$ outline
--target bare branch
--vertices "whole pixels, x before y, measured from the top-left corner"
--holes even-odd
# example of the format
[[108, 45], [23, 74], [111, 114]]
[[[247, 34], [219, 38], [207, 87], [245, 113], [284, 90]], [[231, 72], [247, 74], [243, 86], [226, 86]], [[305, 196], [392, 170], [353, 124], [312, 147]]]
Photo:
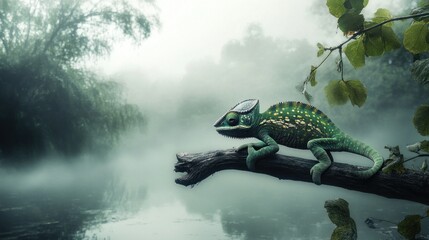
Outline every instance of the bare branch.
[[[429, 205], [429, 173], [407, 169], [404, 174], [389, 174], [381, 172], [378, 173], [370, 179], [366, 180], [359, 179], [354, 173], [364, 168], [347, 164], [339, 163], [333, 163], [331, 167], [326, 171], [322, 177], [322, 184], [335, 186], [357, 191], [376, 194], [384, 197], [408, 200]], [[242, 153], [238, 153], [233, 149], [199, 153], [185, 153], [177, 154], [178, 161], [175, 166], [175, 172], [185, 172], [186, 174], [176, 179], [176, 183], [186, 186], [193, 185], [198, 183], [216, 172], [229, 169], [248, 171], [245, 162], [246, 154]], [[256, 167], [256, 173], [268, 174], [277, 178], [309, 182], [313, 182], [309, 173], [311, 168], [317, 161], [311, 160], [277, 154], [269, 158], [258, 161]]]

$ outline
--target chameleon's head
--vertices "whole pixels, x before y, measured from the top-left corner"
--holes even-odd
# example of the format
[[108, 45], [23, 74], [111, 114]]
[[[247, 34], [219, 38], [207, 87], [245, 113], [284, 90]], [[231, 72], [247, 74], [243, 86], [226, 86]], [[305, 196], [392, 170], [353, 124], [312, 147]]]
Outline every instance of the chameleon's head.
[[250, 99], [239, 103], [226, 113], [217, 121], [215, 122], [214, 126], [217, 132], [223, 135], [231, 137], [240, 138], [252, 137], [253, 127], [258, 125], [259, 117], [259, 101], [255, 99]]

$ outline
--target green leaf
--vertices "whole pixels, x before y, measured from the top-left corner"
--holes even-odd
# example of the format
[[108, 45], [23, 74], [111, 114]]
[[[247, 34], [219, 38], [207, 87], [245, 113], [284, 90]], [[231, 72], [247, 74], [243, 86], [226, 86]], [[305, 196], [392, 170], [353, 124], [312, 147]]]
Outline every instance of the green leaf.
[[362, 38], [358, 38], [358, 39], [352, 42], [351, 42], [345, 47], [344, 52], [347, 57], [352, 65], [356, 68], [357, 68], [361, 67], [365, 65], [365, 50]]
[[347, 0], [344, 5], [345, 5], [346, 8], [350, 10], [349, 11], [354, 13], [359, 14], [365, 6], [364, 5], [364, 0]]
[[[381, 31], [381, 27], [377, 27], [371, 30], [366, 32], [365, 34], [371, 36], [380, 36], [382, 32]], [[364, 29], [367, 29], [376, 25], [378, 24], [372, 21], [365, 21], [364, 24]]]
[[427, 209], [426, 214], [427, 217], [429, 217], [429, 209]]
[[311, 69], [309, 77], [309, 81], [311, 85], [311, 86], [315, 86], [317, 84], [316, 77], [317, 67], [313, 66], [311, 66]]
[[424, 136], [428, 136], [429, 134], [429, 105], [422, 105], [418, 107], [414, 115], [413, 121], [414, 125], [419, 133]]
[[346, 103], [349, 99], [347, 89], [347, 87], [344, 81], [340, 80], [331, 80], [328, 85], [324, 88], [327, 99], [329, 104], [332, 105], [342, 105]]
[[379, 56], [383, 54], [384, 50], [384, 45], [381, 36], [367, 36], [364, 38], [364, 42], [365, 54], [368, 56]]
[[384, 46], [384, 51], [387, 52], [392, 50], [397, 49], [401, 47], [401, 44], [397, 36], [391, 27], [386, 26], [382, 26], [382, 35], [381, 35]]
[[325, 48], [321, 43], [317, 43], [318, 50], [317, 55], [317, 57], [319, 57], [324, 54], [325, 50]]
[[420, 148], [421, 150], [429, 153], [429, 141], [425, 140], [421, 142]]
[[358, 31], [362, 29], [363, 29], [364, 20], [364, 16], [362, 14], [348, 13], [350, 12], [343, 14], [338, 20], [338, 26], [343, 33], [346, 33]]
[[326, 4], [328, 8], [330, 13], [334, 16], [338, 18], [342, 16], [346, 11], [346, 9], [344, 5], [345, 1], [346, 0], [327, 0], [327, 2]]
[[[390, 19], [393, 17], [388, 9], [380, 8], [375, 12], [373, 20], [372, 18], [372, 21], [376, 23], [380, 23]], [[393, 26], [393, 22], [389, 22], [389, 23], [384, 24], [384, 26], [392, 27]]]
[[421, 225], [420, 220], [421, 222], [421, 216], [419, 215], [408, 215], [397, 225], [398, 227], [398, 232], [407, 239], [415, 239], [415, 237], [421, 230]]
[[306, 91], [304, 92], [304, 96], [307, 101], [307, 102], [311, 103], [313, 100], [313, 96], [311, 95]]
[[417, 80], [421, 85], [429, 84], [429, 59], [425, 59], [423, 60], [418, 60], [413, 63], [411, 67], [411, 71], [412, 75], [416, 81]]
[[365, 86], [363, 85], [361, 81], [357, 80], [348, 80], [344, 82], [347, 87], [347, 90], [348, 96], [352, 104], [352, 105], [356, 105], [359, 107], [363, 106], [367, 98], [367, 90]]
[[421, 167], [420, 168], [421, 171], [426, 172], [426, 171], [428, 168], [427, 159], [425, 159], [422, 163]]
[[415, 54], [421, 53], [429, 50], [429, 45], [427, 41], [426, 42], [426, 37], [428, 34], [428, 27], [427, 23], [421, 22], [414, 22], [405, 32], [404, 34], [404, 38], [403, 42], [406, 49], [412, 53]]
[[[429, 12], [429, 4], [427, 5], [425, 5], [421, 7], [416, 8], [411, 11], [410, 15], [416, 15], [420, 14], [427, 13]], [[427, 16], [415, 17], [414, 20], [417, 21], [427, 21], [429, 17], [429, 16], [425, 15]]]

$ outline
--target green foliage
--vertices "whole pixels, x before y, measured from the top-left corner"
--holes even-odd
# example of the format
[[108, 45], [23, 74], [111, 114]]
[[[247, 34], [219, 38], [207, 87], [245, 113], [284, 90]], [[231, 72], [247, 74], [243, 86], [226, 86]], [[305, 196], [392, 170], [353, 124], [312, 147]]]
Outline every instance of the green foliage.
[[311, 66], [311, 69], [309, 77], [309, 81], [311, 85], [311, 86], [315, 86], [317, 84], [316, 77], [317, 68], [315, 66]]
[[30, 4], [26, 1], [18, 1], [2, 0], [0, 11], [0, 124], [0, 152], [2, 157], [17, 157], [22, 159], [52, 152], [67, 155], [75, 155], [87, 150], [106, 150], [116, 142], [123, 131], [142, 124], [144, 119], [137, 107], [126, 103], [119, 84], [101, 79], [92, 73], [77, 67], [84, 57], [96, 57], [109, 52], [113, 39], [112, 31], [117, 30], [120, 35], [139, 41], [149, 36], [152, 24], [143, 14], [140, 9], [121, 1], [103, 1], [96, 4], [90, 1], [71, 0], [67, 1], [54, 0], [48, 1], [35, 0]]
[[[364, 34], [364, 42], [365, 54], [368, 56], [379, 56], [387, 52], [395, 49], [400, 48], [401, 45], [398, 38], [391, 27], [383, 25], [383, 26], [375, 28], [375, 29], [370, 31], [366, 34]], [[369, 22], [367, 25], [369, 26], [375, 24], [374, 22]]]
[[325, 88], [325, 94], [330, 105], [342, 105], [348, 102], [349, 98], [348, 97], [347, 91], [347, 87], [344, 81], [340, 80], [333, 80], [329, 82], [329, 83]]
[[401, 47], [401, 44], [397, 36], [391, 27], [385, 25], [381, 27], [382, 33], [381, 31], [381, 36], [384, 46], [384, 52], [386, 52], [397, 49]]
[[420, 22], [419, 21], [412, 23], [409, 28], [405, 31], [403, 43], [405, 48], [412, 53], [416, 54], [428, 51], [429, 49], [429, 45], [427, 41], [428, 33], [428, 24], [424, 22]]
[[398, 227], [398, 232], [407, 239], [415, 239], [415, 237], [421, 230], [421, 218], [423, 218], [419, 215], [408, 215], [397, 225]]
[[365, 51], [364, 44], [362, 38], [358, 38], [357, 40], [349, 43], [344, 50], [344, 52], [352, 65], [356, 68], [357, 68], [361, 67], [365, 65]]
[[[376, 56], [380, 56], [390, 51], [401, 48], [401, 42], [392, 28], [393, 22], [400, 19], [393, 19], [389, 10], [384, 8], [380, 8], [374, 13], [374, 17], [370, 20], [366, 20], [361, 12], [368, 2], [363, 0], [327, 0], [326, 4], [331, 14], [338, 18], [338, 27], [343, 31], [344, 35], [349, 36], [347, 40], [335, 47], [330, 47], [326, 48], [319, 43], [317, 55], [320, 56], [325, 52], [325, 49], [329, 49], [329, 54], [318, 66], [322, 65], [333, 51], [338, 50], [340, 55], [340, 60], [337, 69], [341, 74], [341, 79], [344, 80], [344, 71], [342, 57], [343, 52], [355, 69], [365, 65], [366, 57]], [[324, 89], [328, 98], [328, 102], [332, 105], [344, 104], [350, 98], [352, 105], [362, 106], [366, 100], [366, 89], [359, 81], [351, 82], [345, 87], [340, 85], [347, 83], [345, 81], [342, 83], [338, 81], [331, 81], [329, 85]], [[408, 44], [408, 49], [425, 49], [429, 47], [426, 41], [429, 37], [427, 26], [423, 32], [420, 40], [413, 39], [417, 33], [416, 26], [419, 23], [414, 23], [405, 35], [404, 40], [405, 48]], [[342, 89], [350, 92], [339, 93]], [[419, 29], [420, 33], [423, 30]]]
[[422, 105], [418, 107], [415, 113], [413, 120], [414, 125], [419, 133], [424, 136], [428, 136], [429, 134], [429, 105]]
[[326, 4], [331, 14], [336, 17], [339, 18], [342, 16], [346, 13], [350, 13], [359, 14], [362, 10], [368, 3], [368, 0], [327, 0]]
[[365, 33], [365, 35], [374, 36], [379, 36], [381, 33], [381, 29], [380, 27], [376, 27], [374, 26], [378, 24], [378, 23], [371, 21], [365, 21], [364, 24], [364, 28], [367, 29], [374, 27], [373, 29], [369, 30]]
[[329, 200], [325, 201], [324, 207], [326, 208], [329, 218], [336, 226], [331, 236], [331, 240], [357, 240], [357, 232], [356, 225], [354, 221], [350, 216], [349, 203], [345, 200], [340, 198], [335, 200]]
[[338, 20], [338, 26], [342, 32], [346, 34], [350, 32], [354, 32], [363, 29], [364, 23], [364, 16], [361, 14], [357, 14], [352, 12], [343, 14]]
[[327, 0], [327, 2], [326, 4], [328, 8], [330, 13], [334, 16], [338, 18], [342, 16], [347, 10], [344, 5], [346, 1], [347, 0]]
[[[373, 20], [372, 21], [376, 23], [381, 23], [385, 21], [389, 20], [393, 17], [388, 9], [380, 8], [375, 12]], [[393, 22], [389, 22], [389, 23], [384, 24], [384, 26], [392, 27], [393, 26]]]
[[369, 35], [364, 38], [365, 54], [368, 56], [378, 56], [382, 55], [384, 51], [383, 42], [381, 36], [369, 36]]
[[359, 107], [363, 106], [367, 98], [367, 91], [365, 87], [360, 80], [348, 80], [346, 81], [345, 81], [347, 88], [348, 95], [352, 105], [356, 105]]
[[424, 85], [429, 84], [429, 59], [425, 59], [423, 60], [418, 60], [413, 63], [411, 67], [411, 72], [415, 80], [416, 79], [420, 84]]
[[[428, 13], [429, 11], [429, 5], [428, 3], [424, 1], [420, 1], [420, 3], [418, 5], [421, 7], [416, 8], [411, 11], [411, 15], [415, 15], [419, 14]], [[426, 21], [428, 20], [428, 16], [421, 16], [419, 17], [415, 17], [414, 20], [417, 21]]]
[[364, 7], [368, 4], [368, 0], [327, 0], [326, 4], [329, 10], [332, 15], [338, 18], [338, 27], [346, 34], [363, 29], [364, 23], [364, 17], [360, 13]]
[[429, 153], [429, 141], [425, 140], [421, 142], [421, 147], [420, 145], [421, 150]]
[[365, 103], [367, 96], [367, 91], [365, 87], [360, 80], [332, 80], [325, 88], [325, 93], [327, 97], [328, 103], [331, 105], [342, 105], [346, 103], [350, 100], [352, 105], [356, 105], [360, 108]]
[[306, 91], [304, 92], [304, 96], [307, 102], [311, 103], [313, 100], [313, 96]]
[[317, 43], [318, 50], [317, 55], [317, 57], [319, 57], [323, 55], [325, 51], [325, 50], [324, 46], [320, 43]]
[[425, 159], [422, 163], [421, 167], [420, 168], [421, 171], [426, 172], [428, 168], [428, 166], [427, 159]]

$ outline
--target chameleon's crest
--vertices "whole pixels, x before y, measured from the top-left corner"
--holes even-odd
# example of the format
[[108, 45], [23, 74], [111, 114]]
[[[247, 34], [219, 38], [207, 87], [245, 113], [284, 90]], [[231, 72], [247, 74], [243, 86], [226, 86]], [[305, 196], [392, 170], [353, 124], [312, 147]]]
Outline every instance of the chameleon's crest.
[[260, 100], [254, 99], [248, 99], [250, 100], [246, 100], [238, 104], [229, 111], [232, 111], [240, 113], [247, 113], [251, 111], [258, 105], [259, 101]]
[[252, 126], [254, 126], [257, 120], [257, 116], [259, 115], [259, 100], [255, 99], [250, 99], [241, 102], [236, 105], [223, 115], [219, 120], [215, 122], [214, 127], [216, 127], [216, 130], [223, 135], [234, 137], [247, 137], [250, 133]]

